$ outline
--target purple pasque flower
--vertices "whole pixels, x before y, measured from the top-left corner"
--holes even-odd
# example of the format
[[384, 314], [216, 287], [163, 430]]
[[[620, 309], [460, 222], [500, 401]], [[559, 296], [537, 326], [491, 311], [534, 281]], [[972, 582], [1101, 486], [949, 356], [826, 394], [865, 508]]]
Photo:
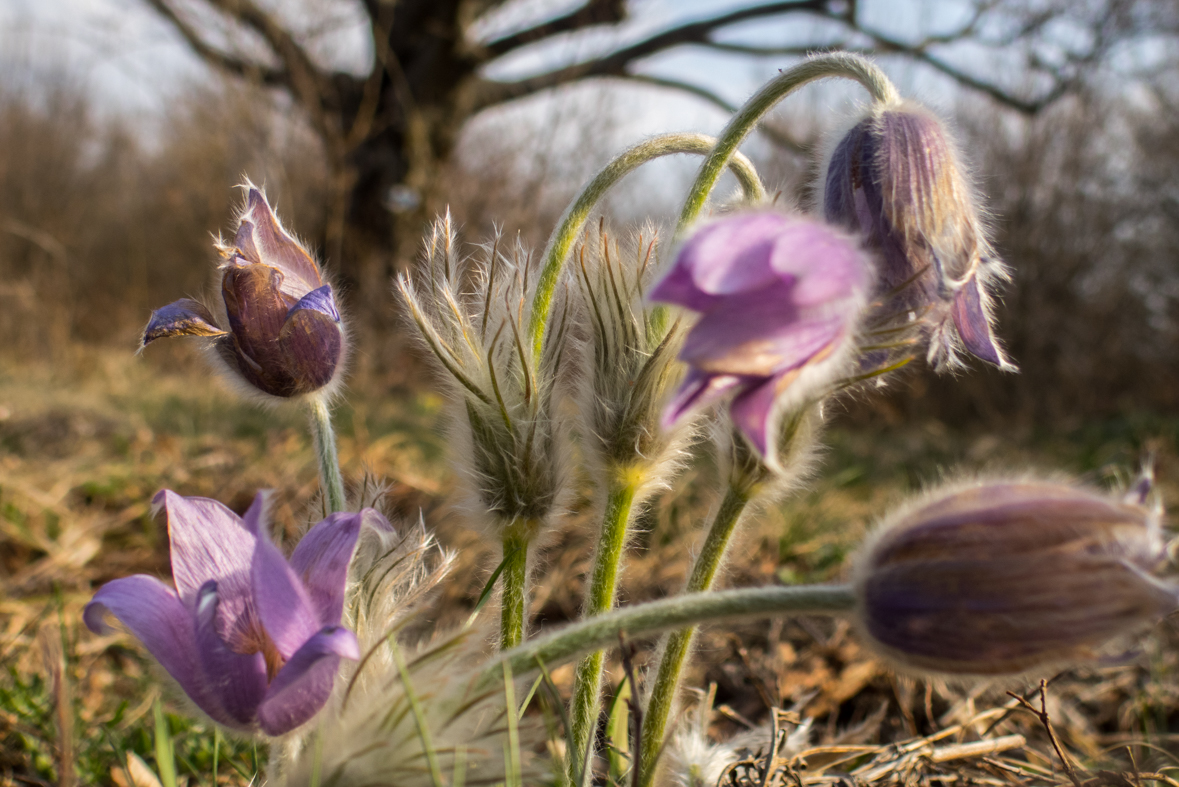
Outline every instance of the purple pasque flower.
[[333, 293], [312, 256], [281, 225], [261, 192], [249, 185], [247, 201], [231, 244], [217, 243], [223, 258], [220, 282], [225, 319], [220, 323], [206, 306], [194, 299], [184, 298], [154, 311], [144, 332], [141, 347], [164, 336], [211, 336], [217, 356], [252, 388], [275, 397], [287, 398], [315, 392], [333, 382], [342, 366], [344, 336]]
[[879, 107], [852, 128], [832, 150], [821, 183], [821, 205], [825, 218], [860, 234], [879, 258], [875, 292], [881, 303], [876, 317], [883, 326], [916, 319], [929, 341], [928, 358], [935, 367], [955, 366], [959, 346], [981, 359], [1005, 369], [1013, 369], [995, 337], [989, 287], [1007, 273], [990, 247], [953, 145], [941, 121], [925, 109], [911, 103]]
[[854, 242], [829, 225], [801, 216], [761, 210], [727, 216], [701, 227], [681, 246], [670, 273], [652, 290], [651, 299], [677, 304], [702, 314], [685, 338], [679, 358], [690, 366], [685, 379], [663, 414], [668, 427], [686, 412], [732, 395], [730, 411], [733, 421], [762, 455], [773, 461], [777, 415], [791, 406], [818, 394], [843, 371], [870, 280], [870, 261]]
[[1167, 560], [1158, 507], [1144, 505], [1150, 483], [1140, 484], [1120, 501], [1069, 485], [1040, 481], [1004, 481], [975, 484], [941, 493], [887, 523], [862, 551], [856, 562], [853, 582], [858, 600], [856, 617], [861, 633], [879, 652], [906, 669], [949, 674], [984, 675], [1008, 674], [1095, 657], [1110, 642], [1149, 627], [1179, 608], [1179, 588], [1154, 576]]
[[226, 727], [278, 736], [309, 720], [328, 701], [341, 659], [359, 659], [356, 635], [341, 625], [348, 569], [364, 522], [383, 529], [390, 526], [376, 511], [335, 513], [316, 525], [305, 535], [287, 561], [266, 533], [264, 493], [260, 493], [242, 518], [211, 498], [183, 497], [165, 489], [153, 501], [166, 512], [171, 545], [171, 563], [175, 590], [152, 576], [138, 575], [107, 582], [83, 611], [86, 624], [95, 634], [108, 630], [103, 616], [109, 612], [137, 637], [191, 699], [210, 718]]

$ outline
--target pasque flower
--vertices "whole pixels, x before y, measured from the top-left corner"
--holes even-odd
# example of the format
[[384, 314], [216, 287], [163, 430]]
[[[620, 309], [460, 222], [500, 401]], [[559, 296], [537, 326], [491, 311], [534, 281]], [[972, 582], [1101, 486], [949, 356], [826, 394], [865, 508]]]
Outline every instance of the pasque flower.
[[217, 243], [223, 257], [220, 284], [224, 307], [224, 321], [219, 322], [204, 304], [185, 297], [154, 312], [142, 336], [142, 346], [160, 338], [172, 336], [211, 336], [216, 354], [231, 371], [253, 388], [271, 396], [286, 398], [314, 392], [334, 382], [344, 353], [344, 337], [331, 286], [326, 283], [314, 258], [282, 227], [260, 190], [249, 186], [247, 202], [231, 244]]
[[705, 225], [683, 244], [668, 275], [652, 290], [651, 299], [677, 304], [702, 314], [685, 338], [679, 357], [690, 367], [684, 381], [663, 414], [667, 426], [688, 411], [732, 394], [731, 419], [763, 456], [772, 457], [777, 414], [817, 394], [844, 370], [870, 280], [870, 262], [856, 244], [837, 230], [805, 217], [767, 211], [735, 214]]
[[860, 629], [885, 656], [906, 668], [952, 674], [996, 675], [1022, 672], [1040, 665], [1056, 665], [1096, 655], [1106, 643], [1148, 627], [1179, 607], [1179, 589], [1153, 576], [1166, 559], [1157, 509], [1142, 505], [1147, 487], [1140, 485], [1122, 502], [1064, 484], [1026, 481], [976, 484], [942, 494], [886, 524], [868, 544], [857, 561], [854, 578]]
[[265, 497], [261, 492], [242, 518], [215, 500], [180, 496], [165, 489], [154, 501], [165, 510], [170, 536], [174, 589], [153, 577], [139, 574], [104, 584], [83, 612], [86, 625], [97, 634], [106, 630], [105, 614], [110, 613], [137, 637], [203, 713], [226, 727], [277, 736], [296, 728], [312, 717], [329, 698], [341, 658], [359, 659], [357, 638], [341, 625], [347, 572], [364, 522], [385, 529], [390, 525], [371, 508], [358, 513], [335, 513], [315, 526], [303, 537], [288, 561], [271, 541], [264, 522]]
[[822, 181], [822, 209], [827, 219], [861, 234], [869, 248], [878, 254], [876, 293], [881, 302], [879, 315], [885, 322], [918, 318], [929, 340], [929, 359], [937, 367], [955, 364], [959, 346], [981, 359], [1004, 368], [1012, 368], [993, 334], [989, 285], [1005, 276], [1004, 268], [989, 245], [969, 188], [948, 133], [939, 119], [921, 107], [907, 103], [879, 107], [852, 128], [831, 151]]

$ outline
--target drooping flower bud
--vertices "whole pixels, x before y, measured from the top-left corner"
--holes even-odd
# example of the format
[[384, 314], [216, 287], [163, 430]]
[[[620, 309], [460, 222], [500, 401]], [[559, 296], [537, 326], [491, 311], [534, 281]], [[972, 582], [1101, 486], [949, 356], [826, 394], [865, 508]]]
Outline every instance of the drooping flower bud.
[[1166, 558], [1157, 509], [1145, 507], [1137, 490], [1121, 502], [1064, 484], [1027, 481], [979, 484], [943, 494], [885, 525], [860, 553], [854, 575], [860, 631], [883, 654], [903, 668], [959, 675], [1001, 675], [1093, 657], [1119, 636], [1140, 632], [1179, 607], [1179, 589], [1154, 577]]
[[880, 301], [877, 317], [884, 324], [916, 320], [929, 343], [928, 358], [936, 368], [956, 365], [959, 347], [1000, 368], [1013, 369], [993, 333], [989, 287], [1007, 274], [989, 244], [969, 186], [948, 133], [941, 121], [925, 109], [911, 103], [879, 107], [848, 131], [831, 152], [821, 180], [821, 206], [826, 219], [859, 233], [879, 258], [876, 294]]
[[341, 370], [345, 344], [341, 321], [330, 284], [326, 284], [315, 259], [281, 225], [261, 192], [251, 186], [237, 232], [230, 244], [217, 243], [224, 260], [220, 268], [225, 320], [218, 321], [207, 307], [193, 299], [182, 299], [155, 311], [143, 333], [142, 347], [159, 338], [174, 336], [211, 337], [218, 357], [252, 388], [275, 397], [287, 398], [315, 392], [334, 382]]
[[762, 455], [772, 460], [778, 417], [783, 411], [817, 396], [844, 371], [870, 282], [870, 262], [855, 243], [833, 228], [804, 217], [771, 212], [754, 212], [728, 216], [703, 227], [684, 243], [669, 274], [652, 290], [651, 299], [673, 303], [702, 313], [686, 337], [679, 358], [690, 366], [687, 376], [664, 413], [664, 424], [671, 424], [687, 412], [733, 394], [730, 410], [733, 421]]

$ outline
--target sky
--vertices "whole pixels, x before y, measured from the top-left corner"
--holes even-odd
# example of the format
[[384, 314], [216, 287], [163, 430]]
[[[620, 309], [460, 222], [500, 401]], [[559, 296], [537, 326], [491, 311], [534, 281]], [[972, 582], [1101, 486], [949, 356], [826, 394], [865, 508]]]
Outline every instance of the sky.
[[[175, 30], [141, 0], [0, 0], [0, 77], [16, 78], [24, 72], [63, 73], [83, 81], [101, 111], [138, 118], [146, 135], [185, 83], [212, 78], [209, 69], [191, 52]], [[543, 126], [574, 102], [597, 102], [610, 112], [609, 136], [596, 151], [586, 154], [587, 175], [611, 154], [645, 137], [665, 131], [690, 130], [716, 134], [727, 118], [718, 108], [683, 94], [636, 86], [603, 88], [599, 85], [499, 109], [479, 122], [509, 128], [514, 124]], [[630, 19], [619, 31], [599, 30], [556, 38], [497, 60], [486, 72], [491, 79], [515, 79], [593, 56], [668, 27], [753, 4], [751, 0], [629, 0]], [[260, 0], [298, 31], [318, 60], [339, 69], [364, 74], [373, 56], [359, 0]], [[640, 62], [641, 73], [693, 82], [739, 104], [792, 59], [753, 58], [686, 45]], [[968, 5], [964, 0], [860, 0], [859, 12], [862, 25], [893, 37], [911, 41], [955, 28], [967, 17]], [[824, 46], [846, 39], [839, 25], [830, 21], [797, 14], [733, 25], [715, 34], [716, 41], [766, 46]], [[960, 95], [948, 80], [928, 69], [897, 58], [882, 58], [879, 63], [904, 92], [947, 112]], [[475, 33], [487, 40], [576, 7], [582, 0], [512, 0], [477, 25]], [[829, 88], [825, 83], [789, 100], [792, 111], [812, 114], [821, 126], [842, 113], [862, 94], [857, 86]], [[957, 46], [941, 53], [984, 78], [1011, 69], [988, 52]], [[690, 177], [693, 163], [668, 161], [643, 171], [649, 191], [658, 183], [678, 184]], [[217, 43], [247, 48], [258, 44], [201, 16], [218, 35]], [[577, 145], [581, 128], [559, 126], [550, 143]], [[191, 10], [201, 8], [198, 0], [183, 0]]]
[[[0, 68], [11, 69], [25, 64], [41, 70], [59, 69], [83, 75], [105, 104], [117, 111], [159, 111], [181, 79], [200, 78], [206, 69], [175, 32], [141, 0], [4, 0], [0, 5]], [[631, 19], [620, 34], [608, 31], [561, 37], [549, 45], [532, 47], [496, 63], [487, 75], [496, 78], [514, 78], [593, 55], [675, 24], [752, 4], [749, 0], [630, 0]], [[364, 73], [372, 57], [363, 14], [356, 0], [272, 0], [269, 4], [313, 42], [313, 52], [321, 60], [348, 71]], [[685, 47], [644, 62], [643, 70], [654, 75], [687, 76], [735, 101], [750, 93], [782, 64], [780, 58], [752, 62], [748, 58]], [[957, 0], [869, 0], [860, 4], [864, 24], [905, 39], [952, 26], [964, 15], [965, 6]], [[761, 45], [824, 44], [840, 38], [836, 24], [793, 14], [776, 22], [763, 20], [730, 27], [717, 35], [718, 40]], [[528, 21], [557, 14], [579, 4], [568, 0], [516, 0], [475, 28], [485, 38], [517, 29]]]

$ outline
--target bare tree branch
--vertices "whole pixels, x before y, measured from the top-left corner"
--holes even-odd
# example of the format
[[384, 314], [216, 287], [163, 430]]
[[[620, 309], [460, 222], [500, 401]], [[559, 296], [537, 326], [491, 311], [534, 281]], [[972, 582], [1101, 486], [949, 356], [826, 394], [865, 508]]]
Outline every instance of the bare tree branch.
[[607, 76], [626, 76], [628, 66], [634, 61], [672, 47], [690, 43], [705, 44], [709, 42], [709, 37], [716, 29], [747, 20], [795, 12], [823, 13], [827, 10], [828, 0], [795, 0], [753, 6], [669, 29], [597, 59], [576, 64], [537, 76], [513, 82], [497, 82], [483, 79], [477, 88], [472, 108], [477, 110], [584, 78]]
[[923, 63], [952, 78], [960, 84], [987, 95], [999, 103], [1028, 115], [1035, 114], [1058, 99], [1068, 91], [1073, 81], [1055, 73], [1051, 74], [1055, 85], [1038, 98], [1028, 100], [1019, 98], [1001, 87], [981, 80], [953, 66], [928, 52], [861, 26], [858, 31], [868, 37], [876, 44], [875, 48], [864, 53], [879, 54], [886, 53], [901, 54]]
[[484, 48], [490, 59], [507, 53], [521, 47], [561, 33], [576, 31], [595, 25], [616, 24], [624, 20], [626, 16], [625, 0], [590, 0], [585, 5], [565, 15], [535, 26], [487, 43]]
[[251, 0], [207, 0], [210, 5], [258, 33], [283, 63], [288, 76], [290, 88], [311, 117], [312, 122], [329, 143], [335, 145], [339, 143], [343, 133], [337, 121], [326, 111], [324, 104], [331, 91], [330, 82], [295, 38], [286, 28]]
[[[718, 95], [700, 86], [680, 81], [639, 74], [629, 74], [622, 77], [628, 81], [681, 91], [705, 100], [729, 114], [734, 113], [738, 108]], [[758, 125], [758, 129], [774, 144], [791, 152], [800, 154], [809, 151], [809, 145], [793, 138], [784, 130], [764, 121]]]
[[177, 30], [196, 54], [213, 67], [244, 77], [255, 79], [266, 85], [273, 86], [289, 86], [289, 73], [255, 61], [248, 61], [224, 52], [205, 41], [189, 23], [179, 16], [166, 0], [147, 0], [147, 2]]

